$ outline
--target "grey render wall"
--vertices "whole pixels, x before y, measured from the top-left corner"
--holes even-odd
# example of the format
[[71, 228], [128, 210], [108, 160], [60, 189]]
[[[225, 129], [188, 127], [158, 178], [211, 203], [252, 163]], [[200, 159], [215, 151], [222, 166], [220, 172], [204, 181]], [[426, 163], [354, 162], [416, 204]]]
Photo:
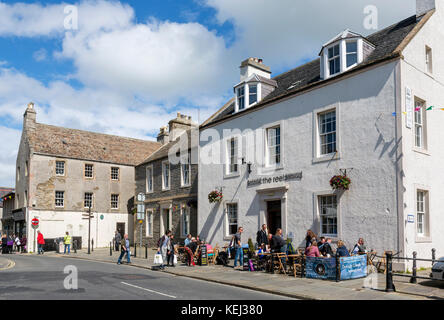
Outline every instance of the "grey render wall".
[[[198, 166], [196, 164], [191, 164], [190, 187], [181, 187], [181, 170], [180, 170], [180, 165], [170, 165], [171, 187], [170, 190], [162, 191], [162, 162], [168, 160], [168, 157], [135, 167], [135, 176], [136, 176], [136, 196], [138, 193], [146, 193], [146, 201], [145, 201], [146, 209], [154, 209], [155, 210], [153, 214], [153, 237], [146, 237], [146, 224], [143, 224], [143, 243], [148, 243], [149, 247], [154, 247], [157, 246], [157, 241], [161, 235], [160, 233], [160, 212], [159, 212], [159, 205], [161, 202], [171, 202], [173, 212], [172, 212], [172, 227], [176, 241], [181, 242], [185, 239], [180, 233], [180, 210], [174, 210], [178, 206], [188, 203], [189, 201], [197, 201], [197, 178], [198, 178]], [[146, 167], [153, 165], [153, 193], [146, 193]], [[197, 208], [193, 207], [190, 208], [190, 230], [192, 235], [194, 236], [197, 234]], [[137, 242], [139, 238], [139, 227], [135, 224], [135, 238]]]
[[[349, 247], [360, 237], [365, 237], [368, 247], [381, 251], [388, 250], [396, 250], [398, 233], [395, 158], [396, 154], [395, 125], [396, 121], [392, 114], [395, 110], [395, 78], [394, 71], [398, 62], [394, 61], [365, 71], [330, 84], [290, 98], [258, 110], [216, 125], [209, 129], [216, 129], [221, 136], [224, 129], [238, 128], [242, 131], [246, 129], [263, 130], [268, 126], [280, 123], [282, 127], [281, 131], [283, 160], [283, 168], [273, 175], [288, 174], [303, 171], [302, 181], [289, 181], [285, 183], [272, 183], [262, 187], [273, 188], [289, 187], [284, 197], [287, 214], [284, 233], [294, 232], [296, 239], [296, 245], [302, 245], [307, 228], [319, 233], [320, 225], [316, 200], [318, 193], [327, 194], [332, 192], [329, 181], [333, 175], [340, 174], [340, 169], [350, 168], [348, 174], [352, 181], [352, 188], [339, 196], [338, 220], [339, 238], [346, 241]], [[241, 166], [240, 177], [224, 178], [224, 166], [219, 164], [200, 164], [199, 169], [199, 209], [198, 231], [212, 243], [228, 242], [230, 238], [225, 233], [227, 221], [224, 212], [226, 204], [233, 201], [238, 203], [239, 216], [238, 224], [244, 226], [244, 239], [253, 238], [263, 220], [263, 210], [260, 205], [262, 195], [258, 187], [247, 187], [247, 180], [260, 178], [257, 165], [253, 164], [250, 176], [246, 171], [246, 166]], [[316, 162], [313, 156], [316, 136], [315, 131], [315, 119], [318, 111], [333, 108], [337, 108], [337, 120], [339, 140], [339, 157], [330, 161]], [[204, 200], [209, 191], [219, 186], [223, 186], [224, 202], [220, 204], [210, 204]], [[200, 141], [200, 153], [204, 152], [208, 143]]]

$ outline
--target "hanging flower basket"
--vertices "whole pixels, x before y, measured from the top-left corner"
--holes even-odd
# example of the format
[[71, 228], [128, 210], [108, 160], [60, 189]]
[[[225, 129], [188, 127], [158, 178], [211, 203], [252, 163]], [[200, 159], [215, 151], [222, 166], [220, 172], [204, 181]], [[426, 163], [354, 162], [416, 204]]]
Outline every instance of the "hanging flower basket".
[[350, 178], [345, 175], [338, 175], [331, 178], [330, 183], [331, 187], [335, 190], [349, 190], [351, 182]]
[[215, 191], [210, 192], [208, 195], [209, 202], [212, 203], [218, 202], [222, 201], [223, 197], [223, 196], [222, 192], [220, 192], [215, 190]]

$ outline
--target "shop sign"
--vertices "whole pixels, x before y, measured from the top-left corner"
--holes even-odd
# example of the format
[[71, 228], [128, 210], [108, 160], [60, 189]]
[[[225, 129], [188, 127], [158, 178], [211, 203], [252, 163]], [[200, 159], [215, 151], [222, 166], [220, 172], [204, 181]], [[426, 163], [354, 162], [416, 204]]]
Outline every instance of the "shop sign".
[[297, 172], [299, 173], [285, 174], [281, 175], [272, 177], [264, 177], [251, 180], [247, 180], [247, 187], [257, 186], [258, 185], [275, 183], [287, 181], [292, 180], [301, 180], [302, 178], [302, 172]]

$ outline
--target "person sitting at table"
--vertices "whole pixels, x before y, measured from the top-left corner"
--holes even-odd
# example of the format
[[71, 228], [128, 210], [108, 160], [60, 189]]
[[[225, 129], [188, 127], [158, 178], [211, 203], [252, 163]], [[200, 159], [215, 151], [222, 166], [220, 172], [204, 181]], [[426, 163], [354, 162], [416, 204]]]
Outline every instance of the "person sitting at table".
[[310, 246], [312, 243], [313, 238], [315, 240], [317, 239], [316, 235], [312, 230], [308, 230], [306, 236], [305, 241], [306, 239], [306, 248]]
[[271, 249], [272, 253], [278, 253], [287, 251], [285, 249], [286, 243], [282, 236], [282, 229], [280, 228], [278, 228], [275, 235], [272, 236], [270, 246], [271, 244]]
[[191, 233], [190, 235], [189, 233], [184, 241], [184, 245], [185, 247], [188, 246], [189, 243], [191, 243], [192, 237]]
[[366, 246], [364, 244], [364, 240], [363, 238], [359, 238], [358, 242], [355, 245], [352, 251], [353, 256], [354, 255], [360, 254], [364, 254], [368, 251], [366, 251]]
[[331, 247], [331, 238], [327, 238], [318, 248], [322, 256], [327, 257], [333, 257], [334, 255], [333, 251]]
[[339, 240], [337, 245], [338, 247], [336, 253], [339, 257], [346, 257], [350, 256], [350, 255], [343, 241], [341, 240]]
[[319, 257], [321, 256], [318, 248], [318, 243], [317, 245], [316, 239], [313, 239], [311, 245], [312, 246], [307, 247], [305, 251], [306, 256], [309, 257]]

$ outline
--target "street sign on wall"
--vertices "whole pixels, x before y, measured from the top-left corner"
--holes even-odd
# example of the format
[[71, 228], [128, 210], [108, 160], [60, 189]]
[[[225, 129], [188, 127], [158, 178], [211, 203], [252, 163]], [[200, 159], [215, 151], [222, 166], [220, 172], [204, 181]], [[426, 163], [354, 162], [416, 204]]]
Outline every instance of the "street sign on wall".
[[32, 228], [37, 229], [39, 226], [39, 220], [40, 219], [34, 218], [31, 220]]

